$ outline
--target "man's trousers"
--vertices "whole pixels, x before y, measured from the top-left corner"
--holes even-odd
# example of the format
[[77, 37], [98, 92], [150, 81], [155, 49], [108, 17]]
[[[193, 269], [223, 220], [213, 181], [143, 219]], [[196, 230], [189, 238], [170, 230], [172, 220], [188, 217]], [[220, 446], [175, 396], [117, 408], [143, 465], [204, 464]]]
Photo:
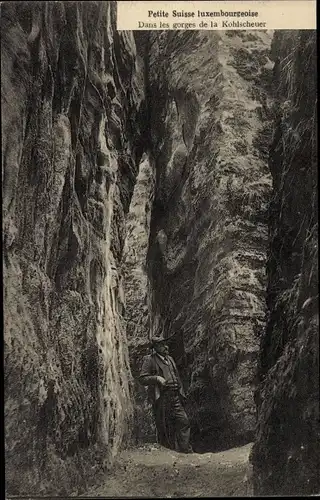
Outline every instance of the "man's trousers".
[[153, 406], [154, 417], [156, 425], [159, 444], [172, 449], [186, 453], [192, 451], [189, 443], [190, 437], [190, 423], [182, 403], [182, 397], [177, 390], [164, 390]]

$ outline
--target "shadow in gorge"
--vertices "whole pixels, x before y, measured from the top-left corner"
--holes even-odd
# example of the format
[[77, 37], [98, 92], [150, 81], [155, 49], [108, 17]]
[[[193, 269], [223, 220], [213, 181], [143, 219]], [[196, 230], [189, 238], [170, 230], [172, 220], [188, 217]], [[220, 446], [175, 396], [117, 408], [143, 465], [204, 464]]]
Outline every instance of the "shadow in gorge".
[[[243, 446], [254, 441], [254, 430], [241, 435], [236, 435], [235, 431], [227, 425], [224, 427], [219, 411], [213, 411], [209, 420], [208, 413], [206, 414], [207, 418], [203, 419], [201, 417], [195, 418], [191, 411], [189, 412], [191, 423], [191, 436], [190, 438], [191, 444], [195, 452], [199, 453], [216, 452], [224, 451], [233, 448]], [[199, 405], [200, 408], [201, 403], [196, 401], [192, 406]], [[198, 423], [199, 419], [201, 423], [201, 428]]]
[[[187, 396], [186, 409], [191, 422], [191, 432], [190, 441], [194, 452], [202, 454], [210, 452], [215, 453], [237, 447], [241, 447], [254, 441], [254, 431], [248, 432], [240, 436], [232, 429], [228, 423], [224, 424], [224, 416], [228, 410], [220, 404], [219, 390], [224, 391], [223, 387], [216, 387], [215, 391], [206, 384], [206, 380], [203, 380], [203, 387], [197, 392], [189, 393], [191, 369], [188, 363], [188, 357], [185, 351], [182, 331], [176, 330], [175, 334], [167, 340], [171, 356], [175, 359]], [[207, 411], [209, 406], [212, 411]]]
[[243, 446], [250, 443], [254, 441], [254, 432], [249, 433], [245, 436], [240, 437], [237, 439], [231, 439], [227, 432], [223, 433], [219, 433], [219, 431], [204, 433], [206, 432], [199, 432], [196, 426], [191, 426], [191, 443], [193, 448], [196, 453], [204, 454], [210, 452], [215, 452], [214, 453], [228, 450], [232, 448], [239, 447]]

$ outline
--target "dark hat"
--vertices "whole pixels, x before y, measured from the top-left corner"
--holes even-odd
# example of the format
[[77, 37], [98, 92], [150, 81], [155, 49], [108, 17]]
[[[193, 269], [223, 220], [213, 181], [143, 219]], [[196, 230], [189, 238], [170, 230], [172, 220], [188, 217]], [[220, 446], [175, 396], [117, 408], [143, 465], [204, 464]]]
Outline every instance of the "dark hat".
[[163, 335], [156, 335], [158, 336], [153, 336], [150, 341], [150, 346], [153, 347], [154, 345], [162, 342], [166, 342], [168, 340], [166, 339], [165, 339]]

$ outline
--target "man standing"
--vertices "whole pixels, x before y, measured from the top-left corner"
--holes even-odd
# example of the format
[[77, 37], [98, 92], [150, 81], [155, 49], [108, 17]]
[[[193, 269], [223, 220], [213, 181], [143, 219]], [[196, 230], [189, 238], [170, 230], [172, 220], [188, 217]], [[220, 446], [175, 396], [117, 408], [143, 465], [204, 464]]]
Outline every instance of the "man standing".
[[192, 449], [189, 442], [190, 438], [190, 423], [184, 408], [183, 401], [186, 397], [183, 388], [176, 365], [172, 357], [168, 355], [169, 350], [164, 336], [156, 336], [151, 341], [152, 354], [144, 358], [140, 375], [139, 380], [142, 385], [149, 386], [149, 399], [152, 404], [157, 431], [158, 441], [163, 446], [185, 453], [192, 453]]

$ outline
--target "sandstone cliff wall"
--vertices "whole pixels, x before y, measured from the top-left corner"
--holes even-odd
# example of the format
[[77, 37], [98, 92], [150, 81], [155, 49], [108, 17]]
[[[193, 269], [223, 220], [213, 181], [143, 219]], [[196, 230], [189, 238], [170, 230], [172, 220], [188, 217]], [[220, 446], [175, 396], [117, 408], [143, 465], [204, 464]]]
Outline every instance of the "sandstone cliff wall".
[[147, 401], [146, 389], [137, 381], [140, 371], [143, 357], [150, 352], [149, 344], [152, 322], [152, 313], [150, 301], [151, 293], [149, 280], [147, 274], [147, 255], [148, 251], [151, 216], [151, 210], [154, 196], [155, 180], [155, 170], [147, 154], [144, 154], [140, 164], [137, 178], [126, 222], [126, 237], [123, 255], [123, 269], [126, 310], [125, 316], [126, 322], [126, 330], [132, 374], [134, 378], [134, 422], [133, 434], [136, 442], [148, 441], [153, 443], [156, 439], [155, 425], [150, 405]]
[[143, 112], [143, 85], [132, 33], [117, 32], [115, 28], [115, 9], [111, 2], [12, 2], [1, 5], [2, 65], [3, 239], [4, 247], [5, 385], [6, 477], [8, 491], [12, 494], [68, 493], [73, 485], [84, 486], [86, 480], [97, 473], [101, 465], [108, 466], [130, 430], [132, 423], [131, 379], [124, 327], [124, 297], [120, 267], [125, 235], [125, 215], [128, 211], [142, 149], [139, 126]]
[[277, 116], [269, 163], [273, 181], [273, 191], [269, 217], [268, 285], [267, 292], [268, 315], [267, 328], [262, 340], [259, 359], [259, 369], [260, 385], [257, 393], [258, 421], [256, 440], [253, 450], [254, 481], [255, 493], [261, 495], [311, 494], [320, 492], [319, 415], [319, 351], [318, 298], [318, 250], [316, 104], [316, 33], [311, 31], [291, 32], [276, 32], [273, 42], [272, 58], [276, 61], [273, 89], [275, 93]]
[[171, 350], [183, 375], [189, 395], [188, 404], [192, 421], [194, 446], [199, 449], [213, 449], [252, 439], [255, 423], [255, 407], [253, 395], [255, 386], [255, 368], [259, 347], [259, 339], [265, 322], [265, 267], [267, 243], [267, 207], [271, 182], [267, 161], [270, 137], [268, 86], [272, 77], [272, 65], [268, 57], [272, 35], [264, 32], [178, 32], [151, 33], [142, 43], [148, 44], [149, 57], [147, 93], [151, 127], [151, 145], [156, 171], [156, 190], [151, 222], [150, 247], [148, 257], [152, 296], [152, 313], [155, 329], [162, 326], [167, 336], [175, 334], [171, 342]]

